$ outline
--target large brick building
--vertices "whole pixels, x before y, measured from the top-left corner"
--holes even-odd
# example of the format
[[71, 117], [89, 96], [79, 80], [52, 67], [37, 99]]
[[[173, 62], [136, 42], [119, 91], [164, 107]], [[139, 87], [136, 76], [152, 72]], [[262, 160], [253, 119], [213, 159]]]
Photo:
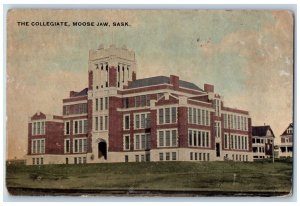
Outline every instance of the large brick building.
[[136, 79], [136, 64], [135, 53], [123, 47], [118, 49], [113, 44], [108, 48], [99, 47], [95, 50], [91, 50], [89, 54], [88, 87], [78, 92], [71, 91], [69, 97], [63, 100], [63, 116], [46, 115], [40, 112], [36, 113], [30, 118], [28, 126], [28, 147], [27, 164], [71, 164], [111, 162], [160, 161], [221, 161], [225, 160], [244, 161], [253, 161], [251, 134], [252, 136], [251, 119], [248, 111], [226, 107], [221, 96], [215, 92], [213, 85], [205, 84], [203, 89], [190, 82], [181, 80], [176, 76], [159, 76], [141, 79]]

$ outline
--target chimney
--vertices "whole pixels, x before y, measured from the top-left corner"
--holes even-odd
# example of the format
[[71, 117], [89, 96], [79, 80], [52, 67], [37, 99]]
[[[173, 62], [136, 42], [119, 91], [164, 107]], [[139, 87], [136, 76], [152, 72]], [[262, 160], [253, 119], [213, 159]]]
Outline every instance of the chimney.
[[179, 77], [174, 75], [170, 75], [170, 85], [171, 83], [176, 91], [179, 87]]
[[208, 84], [204, 84], [204, 91], [208, 93], [210, 92], [213, 93], [214, 91], [214, 85]]

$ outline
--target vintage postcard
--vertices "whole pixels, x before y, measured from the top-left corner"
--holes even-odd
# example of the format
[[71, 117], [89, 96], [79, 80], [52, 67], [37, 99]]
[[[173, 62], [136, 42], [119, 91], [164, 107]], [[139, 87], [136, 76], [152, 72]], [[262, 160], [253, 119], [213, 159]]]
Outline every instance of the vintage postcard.
[[6, 92], [7, 130], [6, 186], [10, 195], [85, 195], [162, 196], [293, 196], [293, 120], [294, 16], [291, 11], [282, 10], [88, 10], [13, 9], [7, 12], [7, 33]]

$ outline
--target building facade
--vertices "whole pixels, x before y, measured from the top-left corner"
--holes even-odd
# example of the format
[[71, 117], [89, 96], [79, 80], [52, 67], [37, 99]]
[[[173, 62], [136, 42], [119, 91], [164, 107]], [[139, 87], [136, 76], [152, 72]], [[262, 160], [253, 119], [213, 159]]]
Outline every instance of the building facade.
[[280, 143], [278, 146], [278, 158], [289, 158], [293, 157], [293, 123], [290, 123], [289, 125], [280, 136]]
[[265, 125], [263, 126], [252, 126], [252, 144], [253, 158], [254, 160], [259, 159], [271, 158], [273, 157], [274, 149], [274, 142], [275, 136], [270, 126], [269, 125]]
[[190, 82], [181, 80], [176, 76], [158, 76], [140, 79], [136, 79], [136, 64], [135, 53], [125, 47], [119, 48], [112, 45], [108, 48], [101, 47], [89, 51], [88, 87], [78, 92], [71, 91], [68, 98], [63, 99], [63, 116], [46, 115], [40, 112], [31, 117], [28, 126], [28, 147], [27, 164], [68, 164], [118, 162], [163, 161], [221, 161], [225, 160], [242, 161], [253, 161], [252, 148], [252, 134], [251, 119], [248, 111], [232, 108], [225, 106], [223, 99], [219, 94], [215, 93], [213, 85], [205, 84], [203, 89]]

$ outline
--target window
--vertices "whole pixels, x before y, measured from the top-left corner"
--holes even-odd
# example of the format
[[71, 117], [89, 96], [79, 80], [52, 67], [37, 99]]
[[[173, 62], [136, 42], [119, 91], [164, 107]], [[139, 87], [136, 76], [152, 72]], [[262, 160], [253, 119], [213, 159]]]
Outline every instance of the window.
[[74, 164], [77, 164], [77, 157], [74, 157]]
[[124, 106], [124, 108], [129, 108], [129, 102], [128, 98], [125, 98], [123, 102]]
[[198, 153], [194, 152], [196, 153], [194, 153], [195, 157], [195, 158], [193, 159], [198, 160]]
[[159, 131], [159, 145], [160, 147], [164, 146], [164, 131]]
[[147, 106], [146, 105], [146, 96], [144, 95], [143, 94], [140, 98], [141, 102], [139, 103], [141, 103], [141, 107]]
[[150, 113], [142, 113], [138, 114], [135, 114], [135, 129], [139, 129], [139, 128], [143, 129], [145, 128], [149, 128], [151, 124], [150, 124], [151, 122]]
[[32, 158], [32, 164], [35, 165], [35, 158]]
[[[76, 120], [72, 121], [74, 122], [74, 129], [73, 127], [74, 134], [80, 134], [87, 133], [87, 120]], [[96, 116], [96, 131], [98, 127], [97, 122], [98, 124], [97, 118]]]
[[125, 162], [129, 162], [129, 160], [128, 155], [125, 155]]
[[159, 147], [176, 147], [177, 145], [177, 131], [176, 129], [170, 130], [159, 130], [158, 133], [158, 137]]
[[44, 154], [45, 152], [45, 140], [43, 139], [33, 139], [31, 143], [32, 144], [31, 147], [32, 145], [31, 152], [33, 154]]
[[189, 132], [189, 146], [194, 147], [209, 147], [210, 142], [209, 141], [209, 132], [200, 130], [193, 129], [190, 129]]
[[135, 149], [138, 150], [140, 149], [140, 135], [135, 135]]
[[228, 147], [228, 134], [225, 133], [224, 136], [224, 148], [227, 149]]
[[70, 139], [65, 139], [65, 153], [70, 153]]
[[193, 108], [193, 124], [196, 124], [196, 119], [197, 121], [196, 116], [196, 108]]
[[69, 135], [70, 133], [70, 121], [66, 121], [65, 123], [64, 121], [64, 127], [65, 129], [64, 128], [65, 134], [65, 135]]
[[103, 129], [103, 116], [100, 116], [100, 131], [104, 130]]
[[97, 112], [99, 107], [98, 102], [98, 98], [96, 98], [95, 101], [95, 109]]
[[165, 108], [165, 123], [168, 123], [166, 124], [170, 123], [170, 108]]
[[176, 160], [176, 152], [172, 152], [172, 160]]
[[188, 111], [189, 115], [189, 121], [188, 121], [191, 125], [192, 121], [192, 108], [189, 108], [189, 113]]
[[108, 110], [108, 97], [105, 97], [105, 110]]
[[95, 117], [95, 130], [98, 131], [98, 117]]
[[129, 130], [130, 128], [130, 115], [124, 115], [124, 130]]
[[84, 120], [84, 133], [88, 133], [88, 121], [86, 120]]
[[43, 158], [41, 158], [40, 161], [41, 165], [44, 164]]
[[100, 98], [100, 110], [103, 110], [103, 98]]
[[86, 113], [88, 112], [87, 105], [87, 103], [84, 103], [83, 106], [83, 112]]
[[135, 107], [140, 107], [140, 96], [136, 96], [135, 99]]
[[228, 128], [227, 114], [224, 114], [223, 118], [224, 122], [224, 128]]
[[68, 115], [70, 114], [70, 107], [71, 106], [67, 105], [65, 107], [65, 114]]
[[159, 160], [162, 161], [163, 161], [163, 153], [159, 153]]
[[139, 162], [139, 155], [135, 155], [135, 158], [136, 162]]
[[78, 105], [74, 105], [74, 114], [78, 114], [79, 112]]
[[45, 122], [43, 121], [39, 122], [33, 122], [32, 125], [32, 135], [41, 135], [45, 134]]
[[87, 152], [87, 139], [85, 138], [77, 138], [73, 139], [73, 149], [74, 153], [83, 153]]
[[166, 144], [165, 146], [170, 146], [170, 132], [168, 129], [166, 132], [166, 139], [165, 137], [166, 141], [165, 140]]
[[197, 109], [197, 124], [199, 124], [200, 126], [201, 122], [201, 110], [199, 109]]
[[84, 164], [88, 163], [86, 161], [86, 157], [83, 157], [83, 164]]
[[140, 116], [141, 115], [137, 114], [135, 116], [135, 128], [139, 129], [140, 125]]
[[141, 162], [144, 162], [145, 160], [145, 155], [141, 155]]
[[39, 158], [36, 158], [36, 162], [38, 166], [39, 164]]
[[222, 137], [221, 136], [221, 122], [217, 121], [215, 123], [215, 136], [218, 138]]
[[193, 160], [193, 152], [190, 152], [190, 160]]
[[105, 119], [105, 124], [103, 125], [105, 125], [104, 129], [107, 130], [108, 130], [108, 116], [106, 114]]
[[123, 142], [124, 140], [123, 144], [124, 146], [124, 150], [130, 150], [130, 137], [131, 136], [128, 135], [124, 136]]
[[146, 105], [149, 106], [150, 106], [150, 95], [147, 95], [146, 98]]
[[163, 119], [164, 115], [164, 110], [163, 109], [159, 109], [159, 124], [163, 124], [164, 122], [164, 117]]
[[170, 153], [168, 152], [166, 152], [166, 160], [170, 160]]

